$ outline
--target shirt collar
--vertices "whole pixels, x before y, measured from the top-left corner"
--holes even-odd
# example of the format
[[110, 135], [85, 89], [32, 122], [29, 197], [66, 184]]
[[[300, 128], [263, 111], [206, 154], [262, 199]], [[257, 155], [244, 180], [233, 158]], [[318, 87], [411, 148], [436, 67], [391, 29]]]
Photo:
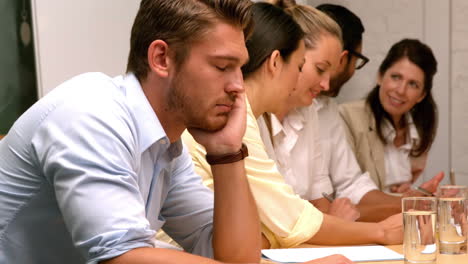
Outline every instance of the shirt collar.
[[271, 122], [271, 131], [273, 136], [275, 136], [279, 134], [284, 130], [283, 126], [276, 116], [273, 114], [269, 114]]
[[[405, 144], [403, 148], [407, 148], [411, 149], [412, 146], [416, 145], [419, 141], [420, 138], [412, 117], [410, 113], [405, 113], [405, 118], [408, 124], [409, 128], [408, 132], [406, 136], [406, 142], [411, 142], [411, 144]], [[394, 139], [396, 135], [395, 129], [388, 119], [384, 118], [386, 119], [383, 120], [382, 133], [387, 143], [388, 142], [393, 142]]]
[[383, 119], [382, 128], [382, 134], [385, 139], [387, 142], [391, 142], [394, 140], [395, 136], [395, 130], [393, 126], [387, 118], [385, 118]]
[[319, 96], [313, 99], [313, 104], [317, 112], [321, 109], [327, 106], [329, 102], [330, 98], [328, 96], [320, 95]]
[[140, 83], [133, 73], [130, 73], [122, 77], [117, 77], [116, 79], [120, 78], [121, 86], [124, 90], [130, 106], [132, 110], [136, 124], [138, 128], [138, 135], [141, 152], [143, 152], [155, 143], [158, 142], [162, 145], [164, 145], [168, 148], [170, 156], [175, 157], [181, 154], [182, 149], [182, 145], [179, 139], [175, 144], [170, 144], [170, 141], [165, 132], [158, 118], [144, 93]]
[[285, 117], [282, 124], [279, 120], [274, 114], [270, 114], [272, 135], [275, 136], [281, 133], [282, 132], [286, 134], [289, 134], [289, 130], [291, 129], [296, 132], [302, 130], [305, 125], [305, 119], [304, 114], [303, 112], [296, 109], [290, 111]]
[[302, 108], [298, 108], [294, 109], [287, 114], [283, 122], [287, 122], [291, 128], [292, 127], [295, 131], [300, 131], [305, 125], [306, 120], [304, 111], [308, 109], [304, 107]]

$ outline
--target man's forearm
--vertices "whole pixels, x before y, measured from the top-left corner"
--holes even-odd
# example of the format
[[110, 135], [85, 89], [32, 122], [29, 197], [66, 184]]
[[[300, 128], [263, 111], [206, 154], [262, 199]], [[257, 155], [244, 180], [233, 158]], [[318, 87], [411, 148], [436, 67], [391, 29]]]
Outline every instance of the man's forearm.
[[401, 197], [390, 195], [378, 190], [372, 190], [365, 194], [359, 202], [359, 204], [363, 205], [376, 204], [376, 203], [381, 204], [389, 204], [400, 207], [401, 205]]
[[373, 190], [364, 195], [357, 206], [357, 207], [360, 212], [360, 217], [357, 221], [373, 222], [377, 222], [382, 220], [390, 216], [401, 212], [401, 198], [396, 196], [390, 195], [378, 190]]
[[328, 201], [324, 198], [318, 198], [320, 199], [310, 200], [309, 201], [313, 206], [319, 210], [324, 213], [327, 213], [330, 207], [330, 202]]
[[237, 162], [211, 166], [214, 180], [215, 209], [214, 212], [213, 243], [215, 259], [228, 262], [259, 262], [260, 258], [260, 252], [262, 243], [260, 231], [260, 223], [256, 205], [248, 184], [247, 178], [245, 174], [244, 161], [242, 160]]

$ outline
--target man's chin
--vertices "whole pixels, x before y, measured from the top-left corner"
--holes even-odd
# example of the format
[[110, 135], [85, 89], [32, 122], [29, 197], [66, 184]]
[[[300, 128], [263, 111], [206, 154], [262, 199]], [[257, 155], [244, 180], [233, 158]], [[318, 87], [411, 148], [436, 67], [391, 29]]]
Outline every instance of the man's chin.
[[199, 122], [199, 123], [187, 126], [188, 129], [194, 128], [210, 132], [215, 132], [221, 130], [226, 126], [227, 122], [227, 118], [224, 120], [211, 121]]

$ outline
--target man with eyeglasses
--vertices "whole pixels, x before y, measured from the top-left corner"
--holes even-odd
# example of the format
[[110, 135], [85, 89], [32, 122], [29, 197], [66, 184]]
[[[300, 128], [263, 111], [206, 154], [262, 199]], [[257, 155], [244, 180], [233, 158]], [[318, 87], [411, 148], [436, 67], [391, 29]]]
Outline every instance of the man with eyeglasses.
[[[362, 69], [370, 60], [362, 54], [362, 35], [365, 29], [359, 17], [343, 6], [328, 4], [322, 4], [316, 8], [327, 14], [338, 23], [342, 31], [343, 41], [343, 49], [340, 60], [340, 64], [331, 80], [329, 89], [316, 98], [316, 107], [318, 115], [318, 123], [321, 149], [325, 166], [319, 173], [322, 177], [328, 176], [330, 182], [334, 192], [329, 194], [336, 198], [347, 197], [356, 205], [360, 215], [359, 221], [380, 221], [393, 214], [401, 212], [401, 201], [399, 197], [392, 196], [380, 191], [367, 173], [362, 172], [351, 149], [346, 140], [346, 136], [338, 110], [338, 106], [334, 98], [339, 94], [341, 88], [353, 75], [356, 69]], [[421, 186], [434, 192], [443, 177], [436, 176]], [[421, 195], [411, 191], [404, 195]], [[343, 210], [341, 217], [351, 213]], [[323, 180], [316, 184], [323, 184]], [[323, 190], [327, 189], [324, 183]], [[340, 212], [335, 214], [340, 216]], [[321, 201], [322, 204], [327, 201]]]
[[361, 69], [370, 61], [367, 57], [361, 54], [362, 50], [362, 36], [365, 30], [360, 18], [346, 8], [342, 6], [330, 4], [322, 4], [316, 8], [325, 13], [337, 22], [342, 31], [343, 43], [343, 50], [341, 54], [340, 63], [337, 70], [330, 83], [330, 89], [322, 94], [331, 97], [337, 97], [341, 88], [354, 74], [356, 69]]

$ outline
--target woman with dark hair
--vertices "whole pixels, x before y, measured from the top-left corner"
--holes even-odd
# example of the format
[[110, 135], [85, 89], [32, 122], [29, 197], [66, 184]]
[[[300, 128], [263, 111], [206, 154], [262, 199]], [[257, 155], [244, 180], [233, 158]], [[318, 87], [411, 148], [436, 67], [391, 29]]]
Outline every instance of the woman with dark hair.
[[[251, 190], [257, 203], [264, 240], [263, 246], [267, 248], [283, 248], [294, 247], [304, 243], [331, 245], [367, 244], [371, 243], [388, 244], [400, 244], [402, 240], [402, 216], [398, 215], [378, 223], [359, 223], [348, 221], [322, 213], [306, 199], [301, 199], [287, 183], [272, 159], [268, 155], [261, 138], [259, 126], [256, 121], [261, 115], [268, 112], [272, 113], [280, 112], [282, 108], [287, 106], [288, 99], [293, 90], [298, 89], [296, 84], [302, 67], [304, 63], [305, 47], [301, 27], [282, 9], [267, 3], [254, 3], [253, 10], [254, 29], [250, 39], [246, 44], [250, 58], [248, 63], [243, 68], [248, 105], [247, 114], [247, 129], [243, 141], [249, 148], [249, 156], [245, 158], [245, 168]], [[188, 132], [184, 134], [184, 142], [188, 145], [197, 173], [202, 176], [205, 184], [212, 188], [213, 184], [212, 174], [203, 147], [195, 142]], [[351, 263], [339, 256], [330, 257], [329, 263]], [[294, 32], [301, 32], [299, 38], [295, 38], [290, 34], [292, 28]], [[289, 56], [285, 55], [289, 45], [292, 49]], [[312, 263], [325, 263], [322, 259]], [[342, 47], [338, 40], [337, 46]]]
[[437, 122], [437, 107], [432, 96], [432, 90], [433, 78], [437, 70], [437, 62], [430, 48], [419, 40], [411, 39], [403, 39], [392, 46], [386, 57], [380, 66], [377, 84], [365, 100], [341, 105], [340, 112], [348, 128], [348, 139], [355, 153], [362, 170], [370, 173], [371, 177], [381, 190], [400, 193], [407, 191], [415, 181], [424, 169], [427, 158], [427, 154], [435, 138]]

